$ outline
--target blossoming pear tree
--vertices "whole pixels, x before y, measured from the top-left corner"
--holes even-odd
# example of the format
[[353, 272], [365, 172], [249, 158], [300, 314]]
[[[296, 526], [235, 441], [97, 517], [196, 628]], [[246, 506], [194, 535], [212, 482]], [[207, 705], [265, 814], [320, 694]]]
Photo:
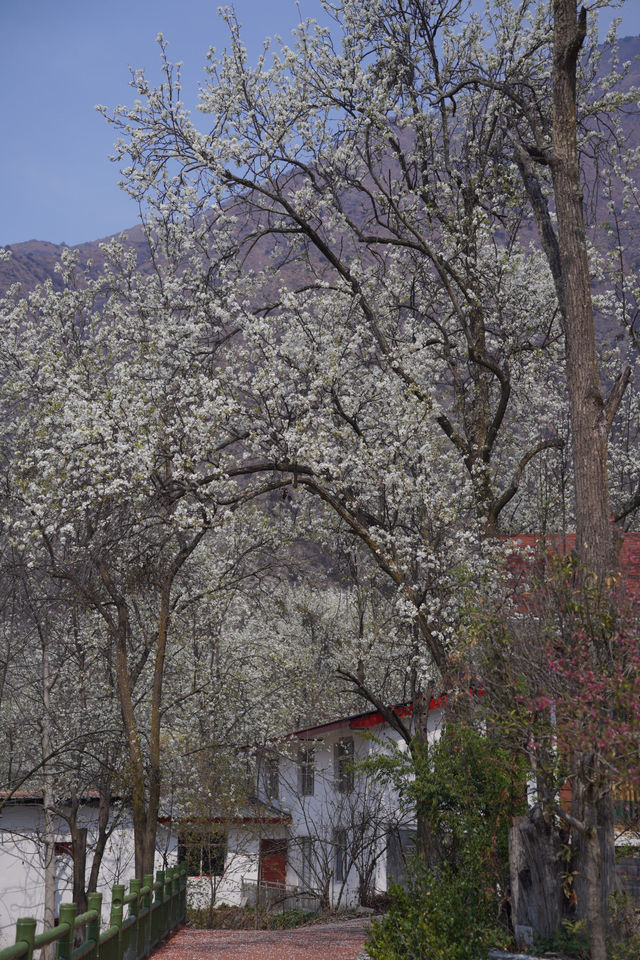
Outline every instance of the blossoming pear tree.
[[[224, 570], [235, 535], [226, 529], [247, 496], [227, 484], [223, 464], [226, 449], [237, 441], [233, 404], [223, 386], [229, 373], [216, 357], [228, 336], [227, 313], [218, 312], [214, 295], [202, 300], [197, 285], [190, 287], [185, 248], [180, 249], [180, 269], [171, 279], [166, 258], [163, 272], [142, 276], [136, 269], [135, 254], [116, 245], [106, 253], [106, 268], [96, 281], [76, 271], [70, 259], [63, 266], [63, 289], [57, 292], [50, 282], [22, 300], [16, 290], [3, 304], [2, 403], [5, 530], [8, 541], [20, 549], [27, 567], [44, 564], [49, 577], [66, 585], [75, 600], [93, 611], [102, 624], [105, 660], [115, 680], [127, 744], [136, 850], [136, 873], [141, 876], [152, 871], [161, 782], [161, 732], [163, 691], [170, 630], [180, 592], [179, 579], [185, 564], [208, 539], [219, 550], [219, 567]], [[148, 683], [148, 722], [135, 711], [140, 685]]]

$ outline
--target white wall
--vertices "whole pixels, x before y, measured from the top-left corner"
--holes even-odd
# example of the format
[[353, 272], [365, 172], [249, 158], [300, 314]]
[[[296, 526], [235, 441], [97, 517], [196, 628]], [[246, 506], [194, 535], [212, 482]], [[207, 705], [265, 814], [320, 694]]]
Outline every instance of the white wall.
[[[335, 830], [344, 829], [348, 835], [348, 853], [354, 854], [363, 872], [367, 859], [373, 862], [371, 884], [376, 891], [383, 892], [387, 890], [386, 849], [389, 826], [410, 828], [414, 823], [401, 815], [397, 797], [391, 788], [382, 786], [373, 776], [356, 772], [353, 792], [344, 794], [337, 789], [334, 766], [335, 744], [347, 737], [353, 737], [355, 763], [373, 754], [378, 754], [394, 748], [406, 749], [399, 735], [385, 724], [367, 729], [351, 728], [346, 724], [307, 741], [293, 740], [281, 747], [279, 803], [291, 816], [291, 823], [288, 827], [289, 845], [288, 884], [302, 886], [302, 838], [312, 837], [316, 853], [315, 885], [318, 890], [328, 873], [335, 872]], [[354, 906], [359, 902], [359, 874], [355, 864], [351, 863], [345, 882], [331, 878], [328, 894], [333, 905]], [[315, 779], [313, 796], [300, 796], [299, 785], [298, 749], [309, 742], [315, 744]], [[430, 711], [428, 733], [433, 741], [441, 734], [442, 710]], [[364, 830], [358, 825], [364, 821], [367, 825]]]
[[[34, 917], [38, 922], [37, 931], [41, 932], [44, 913], [44, 831], [43, 812], [40, 804], [8, 803], [0, 813], [0, 949], [14, 942], [16, 919], [23, 917]], [[134, 875], [134, 858], [133, 835], [130, 817], [118, 824], [108, 841], [101, 866], [98, 889], [103, 895], [102, 920], [103, 927], [108, 925], [111, 901], [111, 889], [114, 883], [124, 883], [128, 890], [129, 881]], [[72, 898], [72, 867], [70, 858], [60, 856], [56, 861], [56, 914], [61, 902], [70, 902]], [[88, 805], [80, 811], [79, 826], [87, 828], [87, 881], [91, 865], [91, 844], [97, 832], [97, 808]], [[157, 869], [162, 869], [166, 858], [168, 865], [175, 863], [175, 844], [164, 827], [159, 826]], [[70, 835], [66, 822], [57, 818], [54, 822], [55, 841], [70, 842]]]

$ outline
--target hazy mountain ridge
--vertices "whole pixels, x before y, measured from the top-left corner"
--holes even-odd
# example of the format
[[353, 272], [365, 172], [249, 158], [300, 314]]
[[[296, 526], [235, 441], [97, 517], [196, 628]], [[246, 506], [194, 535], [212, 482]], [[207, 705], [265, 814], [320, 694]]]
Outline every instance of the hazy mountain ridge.
[[[149, 260], [148, 246], [141, 225], [123, 229], [122, 233], [72, 246], [36, 239], [5, 246], [12, 254], [8, 261], [0, 262], [0, 292], [7, 290], [13, 284], [19, 281], [25, 294], [50, 278], [56, 288], [62, 286], [54, 267], [65, 249], [77, 251], [80, 267], [91, 261], [90, 273], [95, 276], [100, 272], [103, 261], [100, 244], [121, 236], [128, 245], [136, 246], [139, 266], [143, 271]], [[621, 86], [625, 91], [634, 86], [640, 87], [640, 36], [620, 38], [618, 49], [619, 63], [630, 62], [629, 72]], [[636, 268], [640, 262], [640, 209], [631, 211], [625, 216], [628, 221], [626, 252], [628, 265]], [[623, 123], [629, 146], [636, 147], [640, 144], [640, 102], [635, 112], [631, 110], [624, 119]], [[268, 251], [263, 249], [254, 266], [259, 269], [261, 259], [268, 256]], [[291, 282], [295, 277], [283, 276], [285, 282]], [[285, 273], [293, 272], [285, 269]]]
[[66, 248], [77, 252], [80, 265], [85, 266], [91, 261], [91, 272], [94, 276], [98, 274], [104, 261], [99, 245], [121, 236], [127, 244], [136, 247], [140, 265], [143, 266], [149, 259], [147, 243], [141, 226], [135, 226], [111, 237], [107, 237], [73, 246], [38, 240], [32, 240], [5, 246], [11, 253], [11, 257], [6, 261], [0, 263], [0, 291], [6, 290], [13, 284], [19, 281], [25, 294], [46, 280], [51, 279], [55, 287], [60, 287], [61, 283], [55, 268]]

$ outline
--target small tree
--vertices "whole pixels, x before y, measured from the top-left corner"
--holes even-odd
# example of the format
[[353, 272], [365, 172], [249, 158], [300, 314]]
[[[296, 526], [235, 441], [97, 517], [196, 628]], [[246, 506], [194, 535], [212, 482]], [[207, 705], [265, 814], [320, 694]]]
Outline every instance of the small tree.
[[[610, 831], [609, 819], [600, 817], [603, 805], [613, 809], [615, 796], [633, 789], [640, 780], [638, 757], [640, 731], [637, 615], [627, 607], [624, 585], [610, 591], [605, 603], [596, 579], [579, 576], [575, 559], [560, 559], [542, 555], [540, 578], [530, 577], [527, 591], [520, 598], [520, 613], [493, 633], [509, 651], [508, 659], [501, 653], [485, 663], [486, 701], [496, 733], [528, 760], [531, 780], [529, 815], [513, 826], [513, 866], [515, 922], [529, 924], [548, 937], [565, 919], [585, 918], [593, 954], [605, 936], [603, 920], [610, 908], [609, 891], [601, 882], [603, 835]], [[518, 878], [520, 869], [545, 870], [553, 899], [542, 897], [542, 888], [532, 891], [529, 899]], [[492, 629], [486, 622], [482, 628], [487, 637]], [[567, 855], [560, 861], [562, 844]]]
[[415, 857], [409, 867], [409, 890], [393, 889], [393, 903], [387, 918], [374, 925], [368, 949], [375, 960], [398, 960], [409, 955], [445, 960], [468, 960], [485, 957], [488, 947], [509, 938], [507, 901], [508, 877], [508, 828], [511, 817], [523, 807], [523, 766], [493, 740], [468, 726], [448, 723], [440, 739], [422, 757], [419, 767], [407, 762], [407, 754], [397, 756], [380, 768], [384, 776], [392, 778], [405, 801], [421, 811], [433, 838], [430, 861]]

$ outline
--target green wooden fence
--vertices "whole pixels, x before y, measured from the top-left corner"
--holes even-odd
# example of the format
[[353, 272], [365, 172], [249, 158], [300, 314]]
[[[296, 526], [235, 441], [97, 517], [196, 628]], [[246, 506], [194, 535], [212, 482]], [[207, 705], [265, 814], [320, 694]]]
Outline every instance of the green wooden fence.
[[[36, 935], [36, 919], [24, 918], [17, 920], [15, 943], [0, 952], [0, 960], [32, 960], [35, 950], [57, 941], [57, 960], [141, 960], [149, 955], [159, 942], [169, 933], [186, 920], [186, 864], [182, 863], [165, 871], [157, 871], [155, 884], [152, 875], [145, 876], [143, 885], [136, 879], [131, 880], [129, 894], [125, 896], [125, 886], [114, 884], [109, 928], [100, 933], [102, 893], [88, 894], [88, 911], [76, 917], [77, 907], [72, 903], [61, 904], [58, 926]], [[84, 942], [74, 948], [74, 931], [84, 927]], [[124, 908], [128, 908], [125, 919]]]

